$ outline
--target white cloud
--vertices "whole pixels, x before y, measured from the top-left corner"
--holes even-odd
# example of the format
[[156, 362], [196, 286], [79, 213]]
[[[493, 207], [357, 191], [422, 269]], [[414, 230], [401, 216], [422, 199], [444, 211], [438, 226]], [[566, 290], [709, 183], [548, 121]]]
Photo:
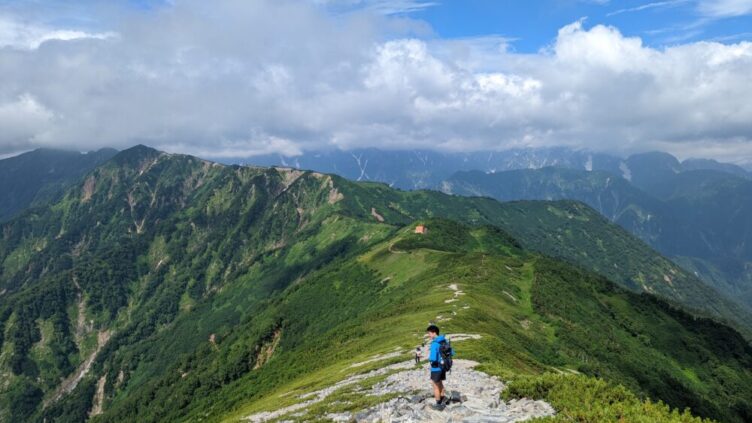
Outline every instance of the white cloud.
[[752, 14], [752, 0], [699, 0], [699, 10], [703, 13], [711, 17], [731, 17]]
[[6, 150], [21, 149], [27, 148], [25, 141], [33, 141], [45, 136], [45, 130], [52, 121], [54, 117], [53, 113], [41, 104], [31, 95], [27, 93], [28, 94], [21, 94], [18, 98], [5, 102], [0, 102], [0, 128], [2, 128], [3, 138], [6, 144], [3, 145]]
[[176, 153], [182, 153], [186, 151], [190, 151], [194, 154], [201, 157], [235, 158], [269, 154], [280, 154], [286, 156], [295, 156], [299, 155], [303, 152], [294, 141], [269, 135], [260, 130], [252, 130], [247, 139], [236, 139], [220, 140], [216, 143], [199, 146], [192, 144], [175, 143], [166, 147], [165, 150]]
[[602, 67], [618, 73], [642, 69], [652, 58], [654, 51], [643, 47], [641, 39], [635, 37], [631, 38], [624, 38], [615, 28], [598, 25], [589, 30], [584, 30], [582, 20], [566, 26], [559, 30], [553, 53], [554, 57], [560, 62], [575, 64], [585, 68]]
[[631, 7], [619, 9], [609, 13], [605, 16], [613, 16], [625, 13], [629, 13], [638, 12], [646, 10], [655, 9], [668, 8], [678, 6], [687, 3], [692, 0], [668, 0], [666, 1], [659, 1], [653, 2]]
[[330, 16], [318, 6], [284, 1], [223, 0], [209, 4], [198, 0], [183, 0], [157, 11], [134, 15], [111, 29], [118, 37], [41, 44], [37, 49], [0, 48], [0, 154], [42, 146], [93, 148], [104, 146], [125, 147], [140, 141], [170, 151], [181, 151], [207, 156], [250, 155], [276, 151], [291, 155], [306, 149], [332, 147], [437, 148], [447, 150], [499, 149], [512, 147], [561, 145], [627, 152], [660, 148], [679, 155], [705, 151], [713, 157], [752, 161], [752, 141], [752, 43], [699, 42], [662, 49], [647, 48], [639, 38], [625, 37], [615, 28], [576, 22], [561, 29], [551, 46], [536, 54], [519, 54], [506, 48], [507, 39], [489, 37], [479, 40], [411, 39], [413, 22], [369, 12]]
[[311, 0], [315, 4], [329, 7], [336, 11], [368, 10], [387, 15], [402, 14], [410, 13], [424, 10], [438, 5], [438, 2], [432, 1], [410, 0]]
[[39, 48], [42, 43], [54, 40], [67, 41], [90, 38], [97, 39], [107, 39], [116, 35], [110, 32], [100, 33], [91, 33], [78, 30], [60, 29], [55, 29], [40, 25], [26, 24], [21, 23], [6, 17], [0, 16], [0, 48], [7, 47], [30, 50]]

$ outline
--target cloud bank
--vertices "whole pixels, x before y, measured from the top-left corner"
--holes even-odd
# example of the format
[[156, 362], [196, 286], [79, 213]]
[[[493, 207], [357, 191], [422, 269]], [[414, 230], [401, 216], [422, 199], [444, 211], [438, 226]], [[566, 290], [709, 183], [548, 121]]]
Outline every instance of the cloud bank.
[[745, 163], [752, 159], [752, 43], [696, 42], [656, 50], [612, 27], [575, 22], [562, 28], [549, 46], [534, 54], [518, 54], [505, 48], [505, 41], [484, 39], [444, 40], [432, 36], [424, 23], [369, 10], [333, 15], [318, 2], [220, 0], [215, 2], [179, 0], [165, 7], [133, 14], [105, 31], [91, 32], [23, 23], [11, 16], [0, 19], [0, 154], [43, 146], [89, 149], [105, 146], [124, 148], [140, 141], [162, 149], [208, 156], [243, 156], [273, 152], [296, 154], [305, 150], [338, 147], [427, 148], [455, 151], [560, 145], [623, 153], [659, 149], [683, 156], [702, 156]]

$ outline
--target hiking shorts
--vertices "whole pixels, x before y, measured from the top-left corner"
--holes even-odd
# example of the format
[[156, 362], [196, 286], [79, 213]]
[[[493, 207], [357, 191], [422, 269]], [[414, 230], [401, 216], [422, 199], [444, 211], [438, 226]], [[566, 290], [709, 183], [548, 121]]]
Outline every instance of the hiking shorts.
[[441, 381], [446, 380], [446, 371], [442, 370], [438, 371], [431, 371], [431, 375], [430, 377], [433, 382], [437, 382], [437, 383]]

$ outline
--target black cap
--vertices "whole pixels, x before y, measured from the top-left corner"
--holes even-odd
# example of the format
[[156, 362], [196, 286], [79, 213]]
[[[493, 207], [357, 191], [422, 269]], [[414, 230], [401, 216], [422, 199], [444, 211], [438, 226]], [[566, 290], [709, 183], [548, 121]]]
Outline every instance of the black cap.
[[437, 334], [438, 336], [440, 333], [439, 327], [433, 324], [432, 324], [427, 327], [426, 332], [432, 332]]

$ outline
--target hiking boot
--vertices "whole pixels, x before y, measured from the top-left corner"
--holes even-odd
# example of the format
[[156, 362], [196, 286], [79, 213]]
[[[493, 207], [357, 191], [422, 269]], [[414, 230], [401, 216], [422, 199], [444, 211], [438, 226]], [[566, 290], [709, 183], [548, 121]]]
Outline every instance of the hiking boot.
[[433, 404], [430, 406], [433, 410], [440, 411], [445, 411], [443, 410], [447, 407], [442, 403], [437, 403], [439, 404]]

